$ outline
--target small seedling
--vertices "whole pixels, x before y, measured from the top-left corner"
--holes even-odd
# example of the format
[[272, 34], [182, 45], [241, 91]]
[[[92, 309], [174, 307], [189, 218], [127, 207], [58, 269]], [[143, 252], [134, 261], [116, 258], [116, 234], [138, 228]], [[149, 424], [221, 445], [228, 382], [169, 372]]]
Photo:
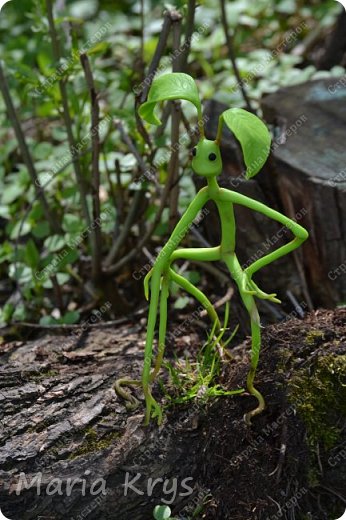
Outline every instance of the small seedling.
[[[143, 390], [146, 402], [145, 424], [149, 423], [151, 417], [157, 419], [159, 425], [162, 421], [162, 409], [151, 394], [151, 386], [160, 370], [164, 355], [167, 321], [167, 303], [171, 282], [174, 282], [194, 297], [206, 310], [214, 326], [216, 335], [220, 333], [221, 328], [219, 319], [213, 306], [205, 295], [185, 278], [174, 271], [171, 264], [180, 259], [205, 262], [224, 261], [231, 276], [238, 286], [241, 298], [249, 314], [252, 340], [251, 357], [251, 364], [247, 379], [247, 390], [258, 399], [258, 406], [244, 417], [249, 425], [253, 417], [263, 411], [265, 407], [264, 398], [254, 385], [261, 344], [260, 320], [256, 304], [255, 297], [277, 303], [281, 303], [274, 294], [267, 294], [258, 287], [252, 278], [257, 271], [297, 248], [308, 238], [308, 232], [300, 225], [278, 212], [257, 201], [236, 192], [220, 187], [217, 182], [217, 176], [221, 174], [222, 164], [220, 149], [222, 130], [224, 124], [230, 129], [241, 146], [246, 167], [246, 178], [250, 179], [258, 173], [266, 161], [270, 151], [271, 139], [268, 129], [262, 121], [251, 113], [239, 108], [231, 108], [220, 114], [216, 140], [205, 139], [201, 105], [196, 84], [192, 77], [183, 73], [170, 73], [161, 76], [154, 80], [149, 91], [147, 101], [139, 107], [139, 115], [150, 124], [161, 125], [154, 111], [158, 103], [170, 100], [186, 100], [192, 103], [197, 110], [200, 139], [193, 151], [192, 168], [196, 174], [205, 178], [207, 185], [199, 191], [176, 226], [170, 238], [159, 254], [152, 269], [144, 279], [145, 297], [150, 300], [142, 380]], [[293, 233], [294, 239], [285, 245], [255, 261], [243, 270], [236, 255], [236, 230], [234, 208], [236, 203], [258, 212], [282, 224]], [[215, 202], [221, 223], [221, 243], [218, 247], [204, 248], [177, 248], [199, 212], [210, 199]], [[159, 325], [158, 352], [152, 371], [154, 335], [158, 312], [160, 310]], [[129, 400], [134, 399], [119, 386], [126, 384], [139, 384], [139, 382], [125, 379], [117, 382], [122, 395]]]

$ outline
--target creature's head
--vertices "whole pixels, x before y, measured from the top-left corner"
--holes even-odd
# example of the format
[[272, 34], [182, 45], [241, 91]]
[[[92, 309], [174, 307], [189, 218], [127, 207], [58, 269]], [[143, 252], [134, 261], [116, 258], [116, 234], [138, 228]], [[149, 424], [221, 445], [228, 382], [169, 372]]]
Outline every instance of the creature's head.
[[193, 157], [192, 162], [192, 167], [195, 173], [198, 175], [206, 177], [212, 177], [221, 174], [222, 168], [222, 162], [220, 152], [220, 148], [215, 141], [209, 140], [204, 138], [199, 141], [196, 147], [193, 148], [192, 153]]
[[205, 138], [202, 115], [201, 104], [196, 84], [192, 77], [183, 73], [169, 73], [154, 79], [150, 88], [147, 101], [140, 106], [139, 115], [148, 122], [157, 125], [161, 124], [154, 111], [158, 102], [177, 99], [190, 101], [196, 107], [198, 115], [198, 124], [201, 139], [193, 150], [192, 168], [197, 174], [207, 178], [219, 175], [222, 170], [222, 163], [220, 153], [220, 145], [223, 123], [229, 128], [241, 145], [246, 167], [245, 178], [250, 178], [258, 173], [266, 161], [270, 151], [271, 138], [268, 130], [264, 123], [252, 113], [239, 108], [229, 109], [220, 114], [216, 140], [212, 141]]

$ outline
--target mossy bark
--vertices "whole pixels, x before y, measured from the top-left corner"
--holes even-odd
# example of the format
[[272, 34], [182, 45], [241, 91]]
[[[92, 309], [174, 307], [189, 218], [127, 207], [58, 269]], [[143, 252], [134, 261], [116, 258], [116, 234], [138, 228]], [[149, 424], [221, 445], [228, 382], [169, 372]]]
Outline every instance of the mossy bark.
[[[167, 410], [162, 428], [152, 424], [146, 428], [142, 425], [144, 406], [130, 414], [114, 392], [113, 385], [117, 378], [127, 376], [136, 378], [140, 375], [143, 353], [144, 328], [140, 323], [131, 327], [85, 331], [78, 340], [60, 336], [47, 336], [35, 341], [2, 344], [1, 384], [0, 477], [0, 508], [10, 520], [48, 519], [141, 520], [150, 519], [155, 505], [172, 498], [175, 481], [176, 495], [171, 508], [177, 518], [251, 520], [285, 518], [329, 520], [340, 517], [344, 509], [342, 493], [346, 486], [345, 463], [345, 398], [346, 310], [320, 311], [310, 315], [303, 321], [293, 320], [264, 330], [260, 369], [255, 380], [267, 403], [266, 412], [254, 419], [251, 429], [244, 424], [243, 415], [255, 406], [254, 399], [247, 394], [207, 401], [199, 400]], [[233, 350], [234, 360], [225, 364], [219, 384], [230, 390], [244, 386], [249, 365], [249, 340]], [[40, 495], [36, 486], [16, 494], [21, 472], [28, 482], [41, 474]], [[191, 355], [195, 356], [202, 342], [191, 327]], [[125, 481], [141, 474], [135, 485], [143, 494], [129, 490], [125, 497]], [[161, 479], [148, 494], [149, 478]], [[174, 348], [178, 348], [188, 332], [183, 330], [182, 338], [176, 337]], [[68, 480], [79, 481], [67, 494]], [[185, 478], [186, 485], [193, 490], [190, 494], [182, 485]], [[155, 387], [156, 396], [160, 400], [160, 388]], [[168, 356], [174, 351], [168, 347]]]

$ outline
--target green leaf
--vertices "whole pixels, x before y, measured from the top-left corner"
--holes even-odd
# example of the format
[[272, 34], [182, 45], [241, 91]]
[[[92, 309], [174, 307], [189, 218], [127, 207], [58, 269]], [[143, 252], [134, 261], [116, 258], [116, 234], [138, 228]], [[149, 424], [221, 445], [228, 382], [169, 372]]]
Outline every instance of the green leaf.
[[160, 126], [161, 122], [154, 112], [156, 104], [162, 101], [180, 99], [190, 101], [197, 109], [199, 118], [201, 118], [201, 105], [196, 84], [192, 77], [183, 73], [167, 73], [153, 80], [152, 84], [149, 91], [147, 101], [139, 107], [139, 115], [149, 123]]
[[47, 325], [53, 325], [58, 324], [58, 320], [50, 316], [46, 316], [48, 315], [41, 317], [38, 324], [46, 326]]
[[33, 151], [34, 158], [38, 160], [46, 159], [50, 157], [52, 153], [53, 149], [53, 147], [51, 143], [47, 142], [39, 142], [35, 147]]
[[79, 233], [83, 231], [84, 226], [83, 222], [79, 216], [72, 214], [65, 214], [63, 218], [62, 228], [68, 233]]
[[3, 205], [7, 205], [12, 203], [13, 202], [25, 192], [25, 188], [19, 184], [12, 184], [5, 186], [5, 187], [1, 197], [1, 202]]
[[246, 178], [249, 179], [257, 174], [261, 169], [269, 156], [271, 141], [271, 136], [265, 124], [255, 115], [243, 109], [237, 108], [232, 108], [222, 113], [220, 117], [220, 123], [224, 122], [232, 132], [240, 143], [242, 148], [245, 164], [247, 168], [246, 174]]
[[153, 515], [155, 520], [167, 520], [171, 518], [171, 510], [168, 506], [162, 505], [157, 505], [154, 509]]
[[60, 250], [61, 249], [65, 246], [65, 242], [64, 238], [60, 235], [53, 235], [49, 237], [44, 241], [44, 247], [50, 252], [55, 252]]
[[9, 241], [5, 241], [4, 243], [0, 245], [0, 264], [11, 259], [12, 258], [13, 250], [13, 246]]
[[[70, 278], [70, 275], [66, 273], [62, 272], [63, 273], [59, 272], [58, 273], [52, 272], [51, 274], [55, 275], [59, 286], [61, 286], [68, 282]], [[47, 278], [42, 285], [45, 289], [51, 289], [53, 288], [53, 284], [51, 280], [51, 278]]]
[[9, 276], [16, 281], [21, 284], [25, 284], [31, 282], [32, 280], [32, 271], [29, 267], [22, 263], [17, 262], [19, 263], [14, 263], [9, 266]]
[[2, 326], [9, 323], [11, 321], [13, 314], [15, 310], [15, 306], [11, 303], [6, 303], [2, 309], [0, 309], [0, 325]]
[[110, 45], [108, 42], [102, 41], [91, 47], [87, 52], [88, 55], [91, 55], [99, 53], [105, 53], [109, 47]]
[[22, 220], [18, 220], [13, 226], [12, 223], [11, 223], [7, 230], [8, 233], [11, 240], [15, 240], [20, 236], [26, 235], [31, 229], [31, 228], [30, 224], [26, 221], [25, 220], [22, 224]]
[[33, 240], [29, 239], [25, 247], [25, 260], [28, 266], [29, 265], [33, 270], [38, 264], [40, 259], [40, 255], [36, 246]]
[[61, 259], [59, 263], [60, 269], [62, 269], [66, 267], [67, 265], [72, 264], [79, 258], [79, 255], [77, 250], [69, 250], [66, 255], [66, 253], [65, 253], [63, 258]]
[[73, 2], [70, 6], [70, 12], [71, 16], [76, 17], [83, 18], [87, 18], [95, 16], [98, 8], [98, 2], [95, 0], [78, 0]]
[[64, 324], [72, 324], [77, 323], [80, 317], [80, 313], [77, 311], [68, 311], [68, 312], [64, 314], [64, 315], [59, 321]]
[[32, 232], [33, 234], [36, 238], [44, 238], [48, 236], [50, 232], [50, 227], [48, 223], [49, 222], [42, 222], [34, 225]]

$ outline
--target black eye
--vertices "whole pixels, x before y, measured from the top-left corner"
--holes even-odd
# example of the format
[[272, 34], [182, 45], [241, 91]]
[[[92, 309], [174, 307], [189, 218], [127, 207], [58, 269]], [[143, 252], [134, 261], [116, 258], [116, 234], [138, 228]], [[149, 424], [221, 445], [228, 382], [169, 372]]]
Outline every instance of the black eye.
[[211, 161], [215, 161], [217, 157], [215, 153], [210, 153], [208, 157], [209, 160]]
[[192, 155], [195, 156], [196, 156], [197, 151], [195, 146], [192, 151]]

